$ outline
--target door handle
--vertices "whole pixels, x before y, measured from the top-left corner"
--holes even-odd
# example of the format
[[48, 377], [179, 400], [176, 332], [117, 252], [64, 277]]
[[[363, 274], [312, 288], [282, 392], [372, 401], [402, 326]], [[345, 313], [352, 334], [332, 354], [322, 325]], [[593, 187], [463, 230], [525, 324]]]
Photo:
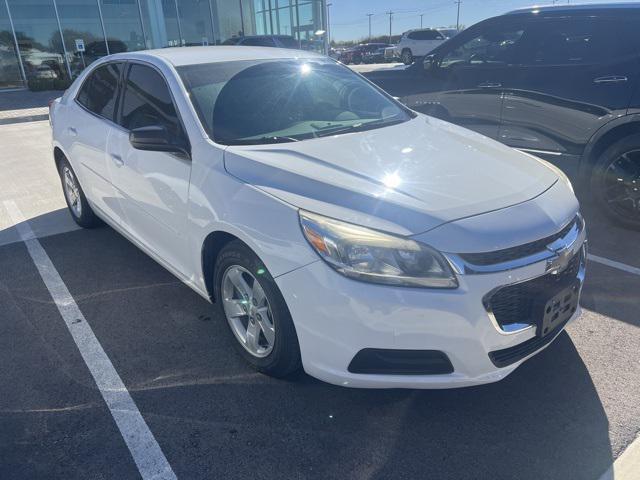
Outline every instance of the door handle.
[[116, 154], [110, 154], [110, 156], [112, 160], [116, 165], [116, 166], [121, 167], [124, 165], [124, 162], [121, 156]]
[[625, 76], [620, 76], [613, 75], [609, 76], [605, 76], [596, 78], [592, 81], [596, 84], [617, 83], [625, 82], [629, 79]]
[[498, 82], [483, 82], [478, 85], [478, 88], [497, 88], [502, 87], [502, 84]]
[[67, 132], [72, 136], [77, 136], [78, 133], [76, 128], [72, 127], [68, 127]]

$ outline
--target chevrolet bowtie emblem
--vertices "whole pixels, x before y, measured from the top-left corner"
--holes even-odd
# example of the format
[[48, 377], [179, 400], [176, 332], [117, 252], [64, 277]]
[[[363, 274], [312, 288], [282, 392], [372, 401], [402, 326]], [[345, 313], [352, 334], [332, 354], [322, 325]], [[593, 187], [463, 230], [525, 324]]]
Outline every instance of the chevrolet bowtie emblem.
[[555, 255], [547, 260], [546, 267], [546, 272], [556, 275], [562, 273], [568, 266], [572, 256], [572, 249], [565, 247], [555, 250], [548, 245], [546, 249], [555, 254]]

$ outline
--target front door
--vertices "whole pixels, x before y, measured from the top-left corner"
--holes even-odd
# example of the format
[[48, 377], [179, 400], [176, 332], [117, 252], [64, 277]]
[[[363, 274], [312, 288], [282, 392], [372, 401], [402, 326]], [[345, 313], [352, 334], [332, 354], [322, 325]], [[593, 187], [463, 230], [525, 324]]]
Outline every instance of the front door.
[[185, 230], [188, 213], [188, 202], [191, 162], [187, 157], [171, 153], [136, 150], [129, 143], [129, 130], [147, 126], [163, 126], [174, 135], [185, 135], [175, 105], [164, 77], [151, 66], [133, 63], [127, 66], [119, 122], [123, 129], [113, 128], [110, 133], [108, 151], [111, 168], [111, 177], [120, 199], [123, 213], [123, 226], [134, 237], [180, 272], [185, 272], [187, 259]]
[[427, 72], [424, 81], [424, 90], [401, 98], [408, 106], [421, 112], [436, 116], [473, 130], [492, 138], [497, 138], [501, 117], [503, 85], [504, 80], [512, 66], [513, 55], [523, 33], [522, 22], [504, 21], [492, 21], [481, 23], [456, 37], [446, 44], [434, 56], [433, 66]]

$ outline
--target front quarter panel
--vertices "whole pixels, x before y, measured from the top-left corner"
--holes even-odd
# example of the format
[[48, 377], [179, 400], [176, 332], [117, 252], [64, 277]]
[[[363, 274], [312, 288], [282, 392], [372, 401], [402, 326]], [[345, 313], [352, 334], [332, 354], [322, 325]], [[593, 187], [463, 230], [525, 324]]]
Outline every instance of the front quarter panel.
[[193, 146], [193, 166], [190, 191], [191, 258], [196, 278], [193, 279], [204, 292], [205, 286], [202, 265], [202, 247], [209, 233], [222, 231], [236, 236], [250, 247], [262, 259], [273, 278], [319, 260], [303, 236], [299, 222], [298, 209], [228, 174], [224, 168], [224, 149], [207, 141]]

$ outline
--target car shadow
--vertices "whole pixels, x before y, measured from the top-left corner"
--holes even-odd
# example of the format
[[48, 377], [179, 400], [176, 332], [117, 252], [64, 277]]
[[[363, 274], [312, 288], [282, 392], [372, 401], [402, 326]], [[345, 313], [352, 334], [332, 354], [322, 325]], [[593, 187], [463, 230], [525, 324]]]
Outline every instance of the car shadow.
[[251, 371], [237, 354], [224, 320], [211, 306], [111, 229], [69, 232], [40, 240], [126, 385], [179, 478], [352, 478], [385, 479], [391, 478], [592, 479], [604, 472], [613, 461], [608, 419], [589, 373], [567, 333], [561, 334], [556, 341], [501, 382], [479, 387], [451, 390], [355, 390], [328, 385], [302, 374], [293, 379], [275, 380]]

